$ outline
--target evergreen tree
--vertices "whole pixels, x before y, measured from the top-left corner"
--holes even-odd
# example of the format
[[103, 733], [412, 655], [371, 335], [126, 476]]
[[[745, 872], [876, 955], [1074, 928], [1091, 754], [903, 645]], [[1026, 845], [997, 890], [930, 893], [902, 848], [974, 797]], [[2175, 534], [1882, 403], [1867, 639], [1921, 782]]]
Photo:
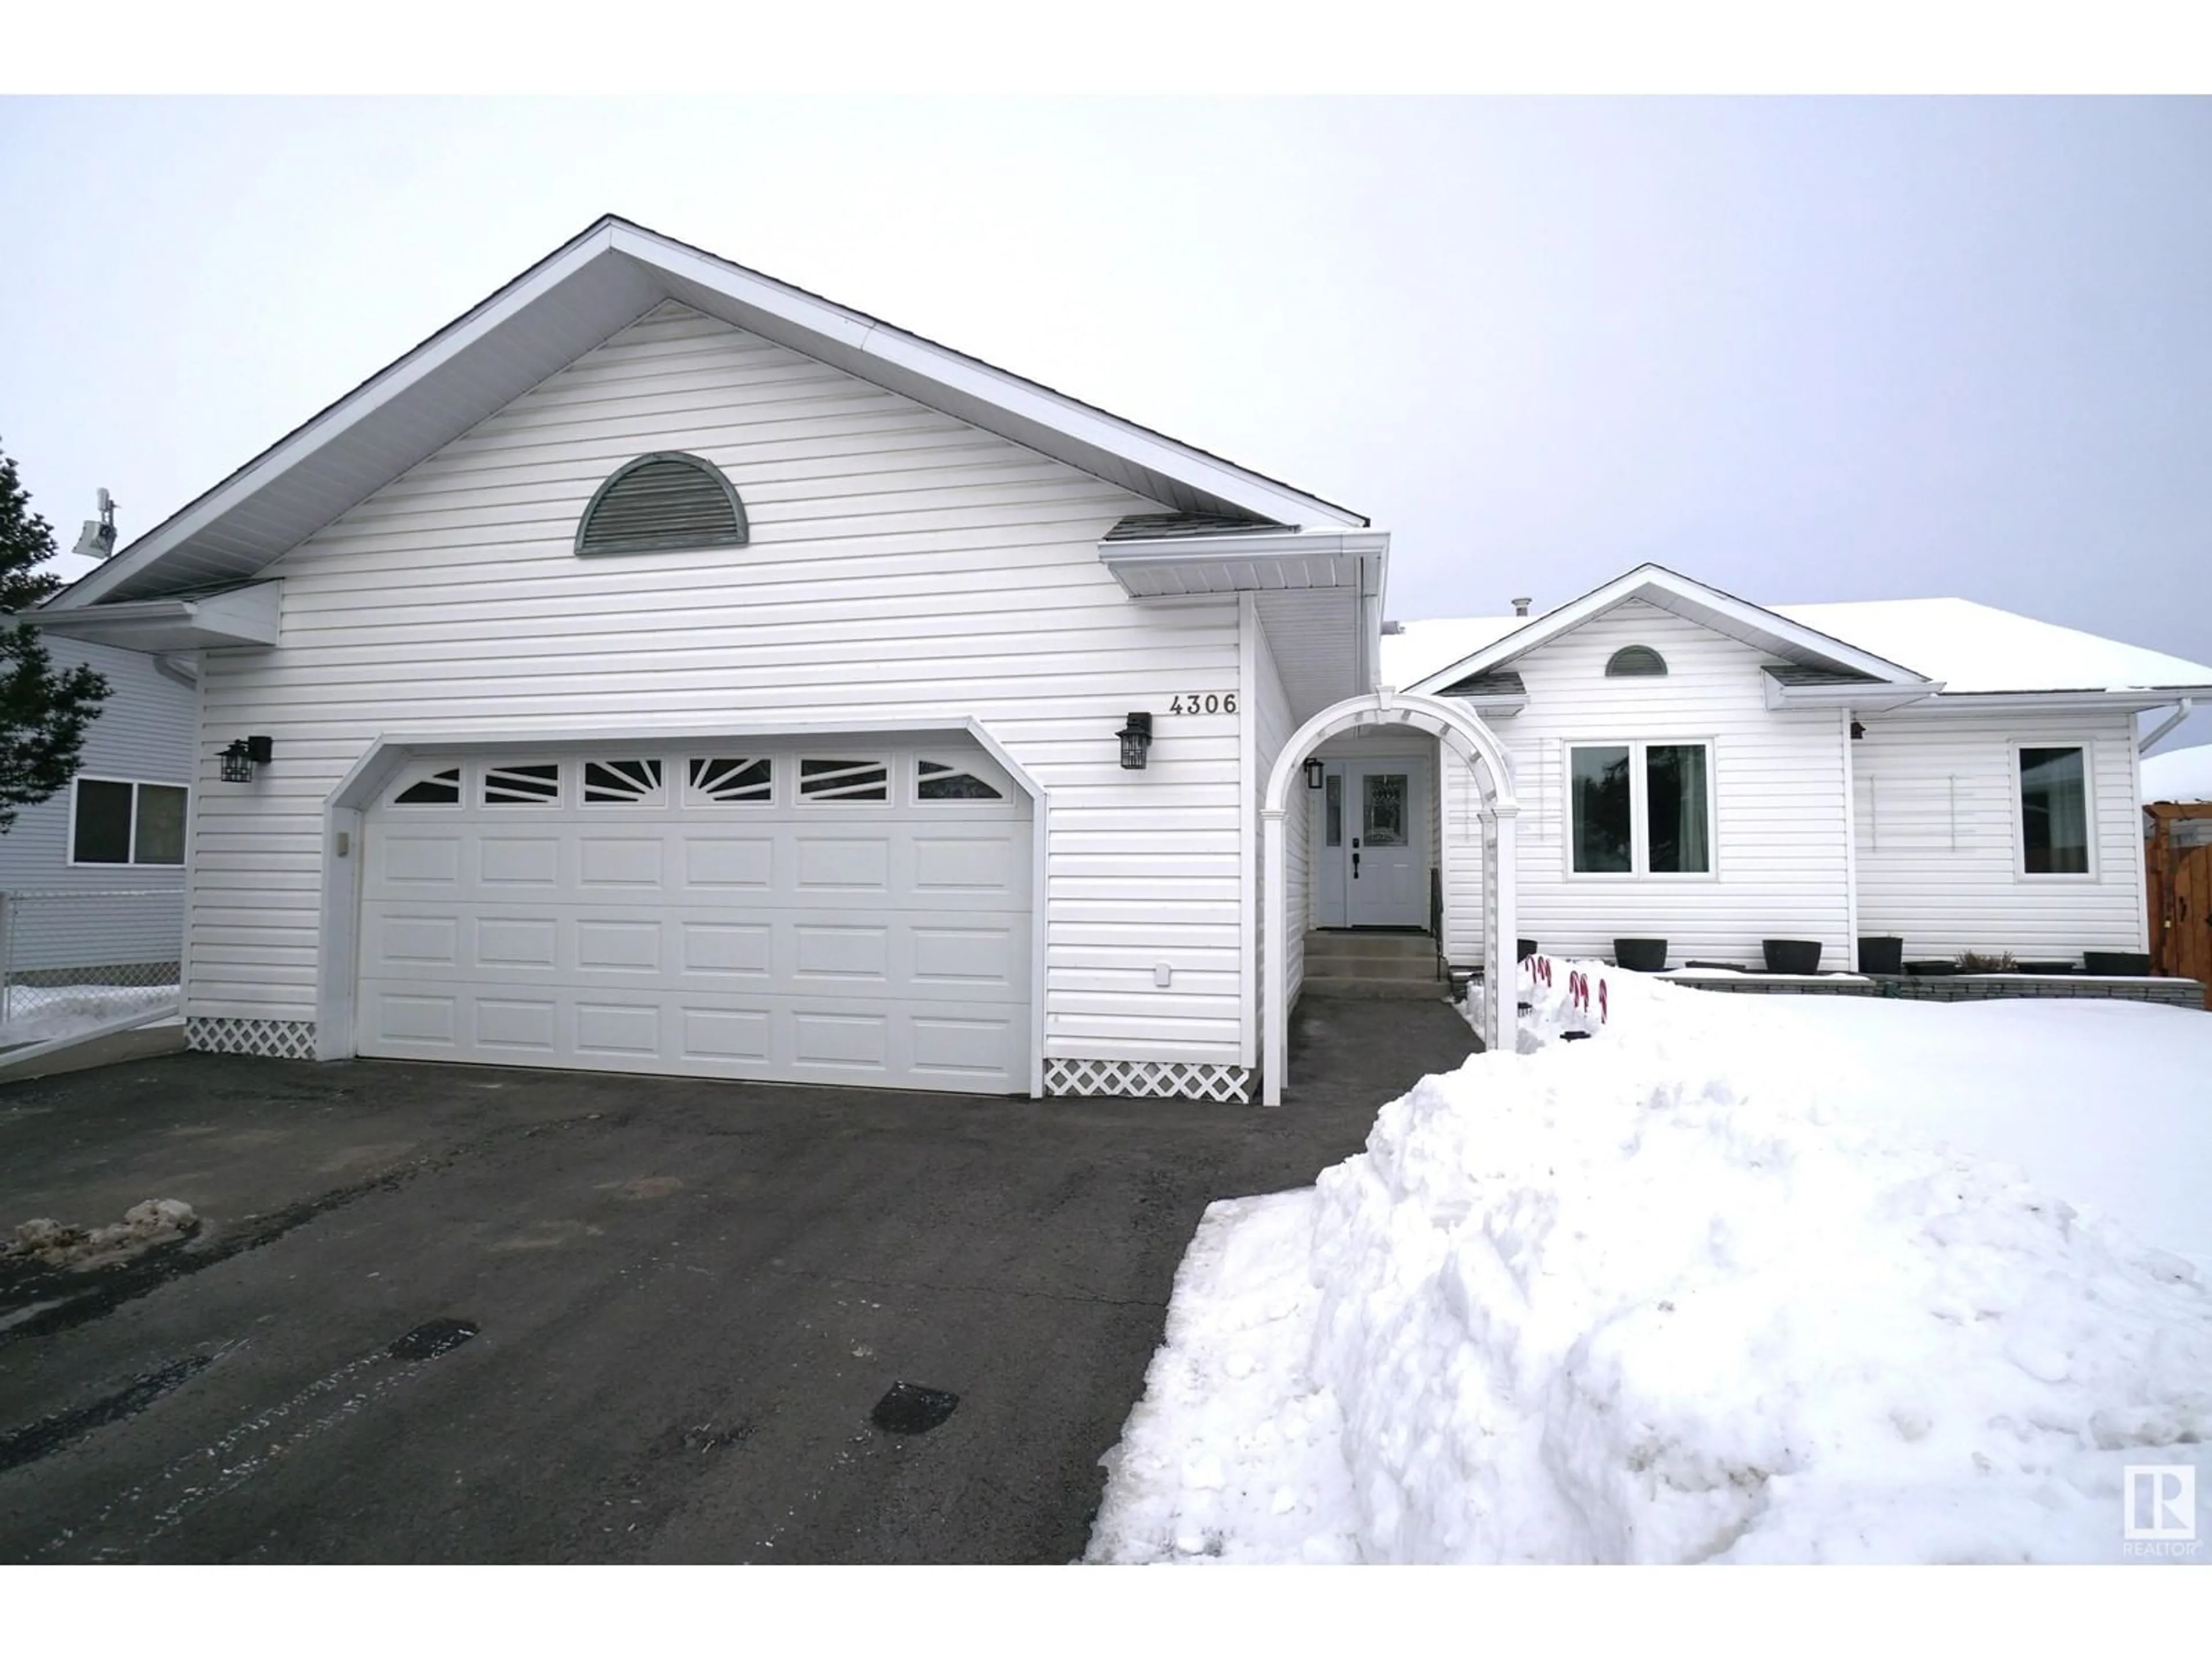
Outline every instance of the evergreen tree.
[[84, 732], [110, 689], [105, 677], [82, 665], [57, 673], [36, 627], [15, 618], [63, 586], [55, 574], [36, 569], [56, 551], [50, 525], [32, 511], [12, 459], [0, 452], [0, 834], [14, 825], [17, 807], [45, 801], [68, 784], [78, 769]]

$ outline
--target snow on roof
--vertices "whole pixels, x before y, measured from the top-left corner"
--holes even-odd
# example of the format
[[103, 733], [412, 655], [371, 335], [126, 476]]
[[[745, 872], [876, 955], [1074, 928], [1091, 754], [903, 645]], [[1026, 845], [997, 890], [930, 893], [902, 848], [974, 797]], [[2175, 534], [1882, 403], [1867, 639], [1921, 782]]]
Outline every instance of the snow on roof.
[[2090, 690], [2144, 687], [2195, 687], [2212, 685], [2212, 667], [1961, 599], [1929, 599], [1771, 605], [1773, 611], [1944, 683], [1945, 694]]
[[1402, 623], [1399, 634], [1385, 634], [1382, 639], [1382, 684], [1398, 688], [1409, 687], [1430, 675], [1478, 653], [1533, 619], [1509, 616], [1458, 618], [1442, 618]]
[[2142, 793], [2144, 802], [2212, 802], [2212, 744], [2202, 744], [2170, 750], [2146, 757], [2141, 763]]

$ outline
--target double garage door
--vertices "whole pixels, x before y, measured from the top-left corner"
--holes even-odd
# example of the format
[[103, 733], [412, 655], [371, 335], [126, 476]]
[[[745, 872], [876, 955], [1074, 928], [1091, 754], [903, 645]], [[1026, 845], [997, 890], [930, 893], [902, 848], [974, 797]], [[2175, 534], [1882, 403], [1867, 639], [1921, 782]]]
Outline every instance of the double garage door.
[[744, 741], [416, 760], [387, 787], [365, 820], [356, 1049], [362, 1055], [997, 1093], [1029, 1089], [1031, 836], [1030, 799], [969, 739], [939, 742]]

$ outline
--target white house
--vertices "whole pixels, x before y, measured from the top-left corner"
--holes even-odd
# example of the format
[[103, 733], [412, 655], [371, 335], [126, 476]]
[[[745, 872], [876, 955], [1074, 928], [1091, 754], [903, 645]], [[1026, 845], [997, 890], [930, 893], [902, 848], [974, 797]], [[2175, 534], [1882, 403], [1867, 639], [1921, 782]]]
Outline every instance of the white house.
[[[1046, 1095], [1131, 1092], [1246, 1099], [1261, 1057], [1264, 961], [1295, 964], [1298, 931], [1263, 932], [1262, 824], [1285, 744], [1374, 685], [1388, 538], [1358, 514], [729, 262], [611, 216], [592, 226], [56, 598], [41, 616], [50, 632], [203, 659], [183, 997], [194, 1047], [288, 1055], [402, 1057]], [[1443, 704], [1415, 711], [1471, 754], [1463, 713]]]
[[54, 638], [46, 646], [57, 670], [88, 665], [103, 674], [110, 688], [98, 716], [87, 727], [77, 773], [66, 787], [44, 802], [19, 808], [13, 826], [0, 836], [0, 893], [7, 896], [0, 919], [0, 968], [17, 974], [77, 968], [174, 963], [179, 957], [187, 811], [196, 738], [198, 690], [190, 659], [162, 659], [106, 644]]
[[[48, 603], [49, 632], [201, 661], [184, 970], [187, 1033], [195, 1047], [299, 1056], [382, 1056], [995, 1092], [1280, 1097], [1310, 927], [1428, 928], [1437, 881], [1448, 953], [1502, 980], [1520, 932], [1565, 950], [1662, 933], [1676, 954], [1744, 960], [1765, 935], [1815, 938], [1843, 961], [1860, 932], [1899, 931], [1919, 948], [2141, 946], [2132, 712], [2172, 698], [2131, 668], [2075, 693], [1945, 682], [1942, 665], [1883, 643], [1877, 619], [1778, 615], [1649, 568], [1543, 618], [1382, 630], [1389, 536], [1350, 510], [619, 218], [590, 228]], [[1588, 779], [1583, 868], [1568, 844], [1573, 777]], [[1512, 1000], [1489, 1000], [1485, 1036], [1498, 1040]]]
[[[1973, 951], [2044, 960], [2146, 950], [2136, 715], [2212, 689], [2212, 668], [1958, 599], [1763, 607], [1649, 564], [1544, 615], [1407, 623], [1382, 640], [1385, 679], [1477, 708], [1505, 746], [1519, 803], [1518, 927], [1551, 952], [1611, 956], [1616, 938], [1664, 939], [1668, 961], [1759, 964], [1765, 939], [1818, 940], [1825, 967], [1856, 967], [1860, 937], [1901, 937], [1906, 957], [1943, 958]], [[1442, 816], [1400, 888], [1418, 889], [1432, 859], [1442, 873], [1445, 954], [1471, 961], [1483, 927], [1483, 856], [1469, 827], [1464, 770], [1444, 767]], [[1348, 741], [1325, 749], [1328, 774], [1310, 811], [1324, 847], [1368, 825], [1375, 746]], [[1316, 922], [1334, 927], [1374, 918], [1377, 902], [1317, 865]], [[1419, 745], [1398, 744], [1408, 788], [1418, 799], [1434, 774]]]

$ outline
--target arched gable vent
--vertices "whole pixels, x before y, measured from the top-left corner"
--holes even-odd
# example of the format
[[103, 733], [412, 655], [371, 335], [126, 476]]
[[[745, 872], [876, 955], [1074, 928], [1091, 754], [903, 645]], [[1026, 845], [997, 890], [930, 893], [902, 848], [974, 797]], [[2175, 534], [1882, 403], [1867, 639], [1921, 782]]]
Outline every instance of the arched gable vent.
[[574, 545], [578, 555], [610, 554], [742, 545], [749, 540], [747, 517], [738, 494], [716, 466], [694, 455], [660, 452], [637, 458], [620, 468], [600, 486], [580, 520]]
[[1635, 677], [1663, 676], [1668, 672], [1665, 660], [1656, 650], [1645, 646], [1635, 645], [1624, 647], [1613, 653], [1607, 662], [1605, 672], [1607, 677]]

